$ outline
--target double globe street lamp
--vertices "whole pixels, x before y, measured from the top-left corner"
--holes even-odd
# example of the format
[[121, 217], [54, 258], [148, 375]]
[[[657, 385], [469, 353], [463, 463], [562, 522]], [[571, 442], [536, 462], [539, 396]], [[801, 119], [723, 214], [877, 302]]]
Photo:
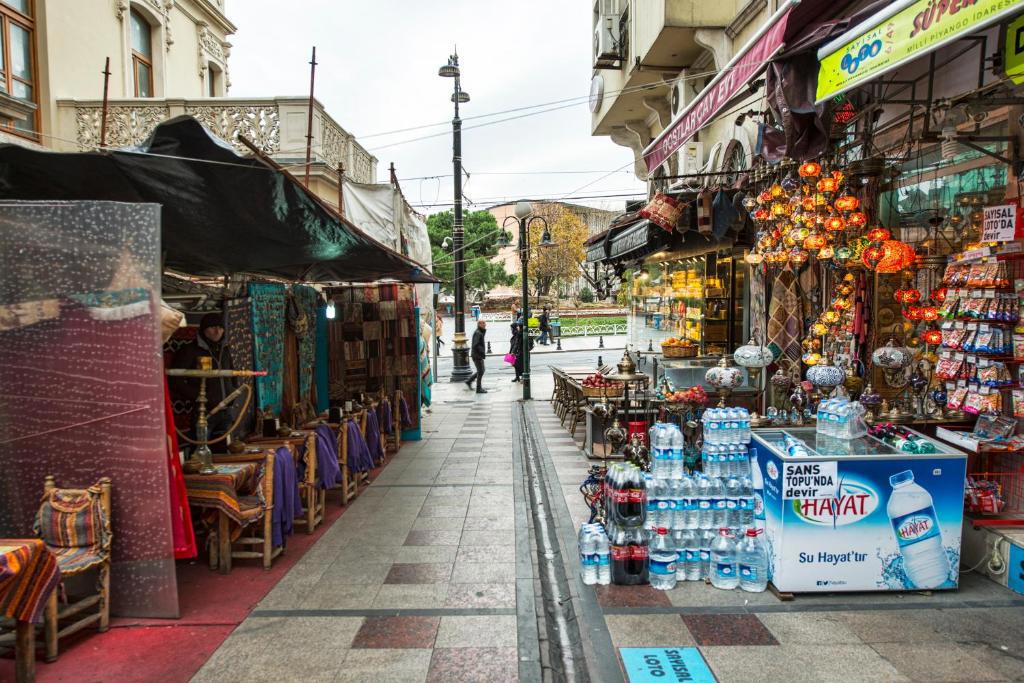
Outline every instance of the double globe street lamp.
[[554, 246], [546, 219], [542, 216], [532, 214], [531, 204], [526, 201], [518, 201], [513, 216], [509, 216], [504, 220], [498, 242], [498, 246], [509, 246], [504, 227], [511, 221], [518, 221], [519, 231], [519, 247], [521, 263], [522, 303], [523, 324], [520, 331], [523, 358], [522, 387], [522, 400], [531, 400], [529, 329], [530, 312], [529, 305], [529, 288], [528, 265], [530, 248], [529, 231], [535, 222], [540, 222], [543, 226], [543, 232], [538, 247]]
[[458, 57], [457, 53], [450, 56], [447, 63], [439, 69], [438, 76], [454, 79], [453, 92], [451, 100], [454, 105], [454, 116], [452, 121], [453, 135], [453, 170], [454, 174], [453, 247], [455, 302], [455, 329], [452, 346], [453, 360], [453, 370], [450, 378], [450, 382], [464, 382], [472, 376], [469, 361], [469, 353], [465, 331], [465, 297], [464, 236], [462, 206], [462, 176], [461, 119], [459, 113], [459, 105], [470, 102], [469, 94], [461, 89]]

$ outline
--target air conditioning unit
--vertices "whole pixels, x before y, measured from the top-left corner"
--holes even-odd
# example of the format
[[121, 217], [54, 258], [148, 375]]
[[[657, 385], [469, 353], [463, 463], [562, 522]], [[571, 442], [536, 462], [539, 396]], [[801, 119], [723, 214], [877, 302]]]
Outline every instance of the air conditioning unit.
[[671, 116], [673, 119], [686, 107], [690, 100], [690, 96], [686, 90], [687, 86], [686, 77], [681, 77], [673, 83], [669, 96]]
[[[703, 142], [691, 141], [682, 145], [676, 153], [676, 174], [681, 175], [687, 175], [701, 172], [704, 165], [704, 149]], [[698, 189], [701, 184], [701, 178], [680, 178], [671, 182], [670, 189]]]
[[594, 68], [600, 68], [612, 66], [622, 58], [619, 53], [618, 34], [618, 25], [619, 19], [618, 0], [597, 0], [594, 9]]

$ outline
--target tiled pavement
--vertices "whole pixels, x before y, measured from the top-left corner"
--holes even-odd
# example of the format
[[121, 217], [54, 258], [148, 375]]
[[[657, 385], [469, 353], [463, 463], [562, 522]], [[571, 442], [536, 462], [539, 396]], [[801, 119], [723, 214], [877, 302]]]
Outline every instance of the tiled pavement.
[[[437, 385], [432, 415], [424, 417], [424, 440], [408, 444], [208, 661], [193, 681], [397, 681], [541, 681], [534, 580], [518, 449], [512, 419], [520, 410], [507, 380], [491, 380], [492, 393], [480, 397], [457, 385]], [[958, 593], [803, 596], [783, 604], [772, 595], [719, 591], [703, 584], [686, 583], [667, 593], [644, 587], [586, 587], [574, 572], [568, 577], [580, 620], [591, 681], [623, 680], [615, 649], [648, 646], [697, 647], [719, 681], [965, 681], [1024, 680], [1024, 602], [984, 578], [966, 573]], [[560, 541], [571, 570], [575, 528], [588, 514], [577, 488], [590, 466], [543, 399], [550, 395], [550, 382], [539, 376], [526, 415], [541, 443], [548, 482], [553, 511], [561, 516]]]

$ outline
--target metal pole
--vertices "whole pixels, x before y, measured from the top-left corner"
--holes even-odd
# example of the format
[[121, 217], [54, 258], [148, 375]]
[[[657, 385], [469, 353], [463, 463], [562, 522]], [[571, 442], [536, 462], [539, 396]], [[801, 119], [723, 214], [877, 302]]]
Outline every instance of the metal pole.
[[[453, 98], [454, 105], [453, 132], [453, 166], [454, 180], [453, 245], [455, 300], [455, 331], [452, 344], [453, 362], [451, 382], [465, 382], [472, 374], [469, 365], [469, 351], [466, 340], [465, 327], [465, 300], [464, 277], [465, 273], [463, 247], [462, 176], [461, 120], [459, 114], [460, 77], [455, 75]], [[458, 58], [456, 53], [451, 60], [453, 66], [458, 67]]]
[[104, 78], [103, 94], [101, 118], [100, 141], [100, 148], [106, 147], [106, 132], [108, 113], [108, 100], [110, 72], [110, 59], [108, 55], [105, 61], [105, 67], [103, 72]]
[[528, 218], [520, 218], [519, 223], [519, 245], [521, 252], [522, 300], [523, 322], [521, 330], [523, 362], [522, 387], [522, 400], [531, 400], [530, 365], [530, 357], [528, 325], [530, 317], [529, 304], [528, 263], [529, 259]]
[[312, 57], [310, 63], [311, 68], [310, 73], [310, 88], [308, 104], [307, 133], [304, 184], [308, 189], [309, 186], [311, 157], [312, 149], [312, 141], [313, 137], [312, 132], [313, 117], [314, 97], [315, 69], [317, 64], [316, 59], [316, 49], [314, 45], [312, 49]]

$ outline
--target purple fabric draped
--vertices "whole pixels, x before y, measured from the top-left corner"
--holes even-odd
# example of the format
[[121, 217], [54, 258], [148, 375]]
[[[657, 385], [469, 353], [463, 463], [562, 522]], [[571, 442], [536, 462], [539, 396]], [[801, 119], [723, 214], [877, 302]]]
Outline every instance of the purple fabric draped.
[[411, 427], [413, 423], [410, 416], [408, 404], [403, 394], [400, 398], [400, 404], [399, 406], [402, 426]]
[[366, 439], [369, 452], [374, 461], [379, 463], [383, 458], [383, 453], [381, 447], [380, 430], [377, 416], [375, 411], [367, 411], [367, 435]]
[[380, 427], [384, 434], [391, 434], [393, 430], [393, 420], [391, 404], [389, 400], [385, 399], [380, 402], [377, 409]]
[[370, 454], [367, 444], [358, 427], [354, 421], [349, 421], [347, 429], [348, 447], [348, 461], [350, 469], [354, 472], [362, 472], [371, 470], [375, 466]]
[[274, 503], [271, 514], [272, 528], [272, 546], [277, 547], [284, 545], [284, 537], [292, 534], [294, 518], [304, 515], [304, 509], [302, 505], [295, 462], [289, 449], [282, 447], [277, 449], [275, 456], [274, 473]]
[[329, 489], [341, 483], [341, 471], [338, 459], [337, 441], [333, 431], [328, 425], [322, 424], [317, 426], [315, 430], [316, 438], [317, 462], [318, 479], [317, 484], [320, 488]]

